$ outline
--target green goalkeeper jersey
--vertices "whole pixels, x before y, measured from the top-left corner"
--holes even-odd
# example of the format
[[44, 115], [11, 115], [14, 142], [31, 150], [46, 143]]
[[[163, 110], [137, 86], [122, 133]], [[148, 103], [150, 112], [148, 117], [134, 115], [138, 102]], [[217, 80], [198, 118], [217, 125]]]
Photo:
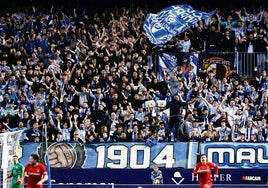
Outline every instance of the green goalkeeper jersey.
[[24, 166], [22, 164], [18, 163], [16, 165], [15, 163], [12, 167], [12, 175], [11, 173], [12, 177], [12, 184], [11, 182], [12, 186], [10, 187], [19, 187], [17, 183], [18, 179], [22, 177], [23, 170]]

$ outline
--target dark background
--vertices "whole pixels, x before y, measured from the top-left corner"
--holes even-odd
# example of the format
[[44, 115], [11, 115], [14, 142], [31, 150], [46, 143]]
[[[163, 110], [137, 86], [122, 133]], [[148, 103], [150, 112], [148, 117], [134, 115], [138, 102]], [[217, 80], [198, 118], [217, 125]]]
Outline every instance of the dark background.
[[120, 7], [124, 6], [133, 9], [137, 7], [147, 8], [151, 12], [156, 12], [170, 5], [177, 5], [185, 3], [191, 5], [195, 8], [201, 8], [205, 10], [211, 10], [217, 8], [223, 8], [228, 10], [246, 7], [248, 12], [252, 12], [256, 9], [266, 6], [267, 9], [267, 0], [219, 0], [221, 1], [213, 0], [8, 0], [0, 0], [0, 10], [16, 11], [17, 10], [25, 10], [26, 6], [28, 9], [31, 5], [35, 5], [39, 11], [43, 11], [48, 10], [53, 5], [57, 8], [63, 8], [64, 12], [72, 10], [75, 8], [79, 10], [84, 10], [88, 14], [92, 14], [98, 11], [108, 10], [114, 9], [115, 6]]

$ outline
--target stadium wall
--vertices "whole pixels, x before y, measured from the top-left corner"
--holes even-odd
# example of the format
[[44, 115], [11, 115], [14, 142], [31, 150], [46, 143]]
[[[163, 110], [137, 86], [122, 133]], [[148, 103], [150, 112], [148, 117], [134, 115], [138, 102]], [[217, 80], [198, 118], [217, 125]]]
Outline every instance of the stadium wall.
[[[103, 183], [108, 184], [131, 184], [135, 185], [140, 184], [147, 185], [151, 184], [150, 177], [150, 173], [154, 164], [158, 164], [163, 174], [165, 184], [176, 185], [176, 184], [193, 185], [197, 185], [197, 178], [192, 176], [192, 171], [200, 153], [204, 153], [208, 155], [209, 160], [213, 161], [219, 165], [220, 169], [220, 177], [214, 180], [214, 184], [229, 184], [233, 185], [242, 184], [266, 185], [268, 181], [268, 177], [265, 175], [268, 167], [267, 144], [263, 143], [200, 143], [193, 142], [183, 143], [179, 142], [173, 143], [159, 143], [151, 147], [143, 143], [108, 143], [84, 145], [73, 143], [51, 143], [47, 149], [49, 156], [51, 168], [51, 178], [57, 183], [66, 184], [70, 183], [81, 184]], [[44, 146], [39, 143], [21, 143], [22, 148], [20, 161], [24, 164], [28, 162], [30, 154], [34, 152], [39, 153], [44, 160]]]

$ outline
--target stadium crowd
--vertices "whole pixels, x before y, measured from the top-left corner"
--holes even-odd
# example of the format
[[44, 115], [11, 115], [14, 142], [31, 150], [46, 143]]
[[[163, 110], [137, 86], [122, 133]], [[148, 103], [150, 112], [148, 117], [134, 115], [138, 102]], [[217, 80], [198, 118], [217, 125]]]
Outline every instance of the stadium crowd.
[[[132, 10], [127, 8], [117, 9], [111, 12], [105, 11], [97, 13], [92, 17], [76, 9], [71, 12], [65, 12], [52, 6], [48, 11], [42, 12], [33, 6], [22, 12], [14, 12], [0, 11], [0, 48], [1, 52], [0, 71], [0, 127], [1, 132], [23, 130], [21, 141], [40, 142], [45, 139], [52, 142], [67, 142], [72, 141], [84, 143], [113, 142], [146, 142], [150, 145], [166, 141], [218, 141], [251, 142], [268, 140], [268, 95], [267, 50], [268, 10], [261, 8], [253, 14], [245, 9], [233, 10], [218, 9], [215, 15], [209, 19], [201, 21], [177, 37], [173, 38], [169, 43], [175, 45], [178, 51], [183, 53], [194, 52], [260, 52], [259, 63], [259, 70], [263, 70], [257, 77], [257, 82], [252, 83], [248, 80], [242, 80], [234, 69], [228, 77], [218, 81], [212, 71], [196, 75], [191, 71], [184, 73], [180, 68], [175, 75], [164, 72], [165, 81], [158, 81], [154, 66], [150, 66], [148, 57], [155, 48], [148, 40], [142, 28], [147, 11], [140, 8]], [[162, 101], [163, 105], [154, 107], [154, 102]]]

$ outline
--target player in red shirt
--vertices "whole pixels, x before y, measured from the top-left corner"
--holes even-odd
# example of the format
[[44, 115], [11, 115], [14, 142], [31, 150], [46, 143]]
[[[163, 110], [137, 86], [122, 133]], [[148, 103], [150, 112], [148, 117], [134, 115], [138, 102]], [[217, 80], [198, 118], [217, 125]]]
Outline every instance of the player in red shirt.
[[29, 163], [26, 165], [22, 176], [22, 185], [24, 181], [26, 174], [28, 177], [27, 184], [27, 188], [43, 188], [43, 184], [48, 178], [46, 167], [45, 165], [39, 162], [39, 156], [36, 154], [31, 154]]
[[198, 175], [198, 179], [200, 184], [200, 188], [210, 188], [212, 187], [211, 170], [211, 169], [215, 169], [214, 177], [218, 177], [218, 167], [215, 163], [209, 162], [207, 162], [207, 158], [206, 155], [202, 154], [200, 157], [200, 162], [196, 164], [195, 168], [193, 172], [193, 173], [195, 176]]

